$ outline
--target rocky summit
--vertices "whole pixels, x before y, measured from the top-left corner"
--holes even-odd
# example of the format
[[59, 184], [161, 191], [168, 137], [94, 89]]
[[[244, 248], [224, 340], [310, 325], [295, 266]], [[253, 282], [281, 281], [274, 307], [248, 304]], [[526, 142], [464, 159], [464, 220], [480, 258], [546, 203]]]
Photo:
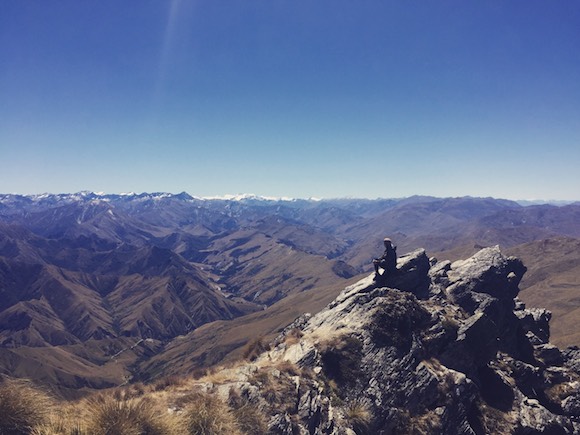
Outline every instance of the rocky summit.
[[282, 332], [268, 350], [256, 353], [251, 362], [222, 372], [220, 382], [198, 384], [208, 391], [216, 391], [231, 400], [253, 405], [268, 416], [270, 433], [289, 434], [490, 434], [580, 434], [580, 350], [574, 346], [563, 351], [549, 343], [549, 312], [542, 309], [528, 309], [518, 298], [518, 285], [527, 268], [517, 258], [503, 256], [498, 246], [482, 249], [468, 260], [439, 262], [420, 249], [398, 259], [396, 272], [382, 282], [376, 282], [372, 274], [346, 289], [320, 313], [300, 317]]

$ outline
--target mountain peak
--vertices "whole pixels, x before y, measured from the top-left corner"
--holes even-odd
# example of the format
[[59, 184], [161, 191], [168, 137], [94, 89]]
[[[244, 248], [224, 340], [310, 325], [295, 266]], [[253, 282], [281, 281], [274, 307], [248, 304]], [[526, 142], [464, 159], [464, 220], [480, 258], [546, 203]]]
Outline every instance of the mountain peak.
[[[578, 433], [580, 425], [577, 419], [580, 394], [575, 386], [580, 379], [578, 352], [559, 350], [548, 342], [549, 313], [544, 310], [528, 310], [516, 297], [525, 268], [519, 259], [504, 256], [497, 246], [481, 250], [469, 259], [452, 263], [428, 259], [423, 249], [399, 258], [396, 272], [381, 285], [371, 275], [348, 287], [320, 313], [300, 317], [277, 338], [273, 348], [257, 357], [254, 363], [237, 369], [236, 385], [258, 406], [269, 410], [271, 427], [277, 433], [300, 432], [339, 434], [345, 428], [352, 428], [357, 433], [430, 433], [461, 434], [506, 433]], [[269, 390], [283, 387], [287, 377], [280, 369], [285, 363], [295, 367], [293, 376], [295, 387], [281, 396], [267, 395]], [[265, 379], [255, 371], [272, 374], [269, 382], [278, 385], [265, 388], [255, 379]], [[364, 421], [354, 419], [354, 408], [364, 415]], [[226, 390], [233, 385], [226, 383], [217, 388]]]

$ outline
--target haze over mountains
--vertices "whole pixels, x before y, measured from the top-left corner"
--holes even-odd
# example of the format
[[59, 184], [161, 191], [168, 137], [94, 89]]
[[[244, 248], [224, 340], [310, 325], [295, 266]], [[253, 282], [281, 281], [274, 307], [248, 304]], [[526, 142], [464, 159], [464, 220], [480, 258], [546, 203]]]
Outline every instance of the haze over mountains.
[[0, 194], [0, 372], [35, 379], [60, 386], [63, 391], [119, 385], [129, 379], [146, 379], [170, 373], [184, 373], [235, 356], [250, 338], [275, 333], [304, 312], [318, 312], [345, 287], [373, 269], [370, 260], [381, 253], [382, 239], [387, 234], [397, 243], [399, 255], [420, 247], [440, 259], [457, 259], [471, 254], [483, 247], [499, 244], [504, 251], [518, 255], [528, 267], [520, 297], [531, 306], [544, 306], [553, 311], [552, 340], [559, 345], [580, 344], [575, 322], [580, 316], [580, 204], [523, 206], [517, 202], [490, 198], [447, 198], [415, 197], [400, 199], [277, 200], [248, 197], [229, 199], [199, 199], [184, 193], [109, 195], [86, 192], [75, 194], [25, 196]]

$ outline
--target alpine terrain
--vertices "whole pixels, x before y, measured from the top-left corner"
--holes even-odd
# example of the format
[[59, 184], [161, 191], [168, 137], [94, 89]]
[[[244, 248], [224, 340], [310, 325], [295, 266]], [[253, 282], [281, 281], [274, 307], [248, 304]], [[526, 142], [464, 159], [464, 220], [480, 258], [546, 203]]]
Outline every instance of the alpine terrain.
[[[245, 355], [247, 360], [220, 366], [198, 377], [168, 378], [147, 386], [137, 384], [117, 389], [107, 395], [62, 404], [9, 379], [0, 384], [0, 407], [4, 396], [13, 402], [17, 386], [44, 399], [43, 413], [30, 404], [18, 406], [36, 418], [33, 428], [42, 428], [49, 433], [256, 434], [572, 434], [580, 432], [580, 351], [577, 346], [562, 350], [550, 343], [550, 311], [528, 307], [518, 298], [519, 284], [527, 268], [519, 259], [505, 256], [497, 246], [483, 249], [464, 261], [438, 261], [419, 249], [399, 258], [396, 270], [382, 283], [374, 281], [374, 273], [345, 288], [336, 298], [318, 313], [301, 315], [271, 342], [256, 342]], [[10, 424], [24, 424], [32, 419], [0, 420], [0, 430]]]
[[[580, 205], [524, 205], [511, 201], [489, 198], [448, 198], [416, 197], [393, 199], [284, 200], [245, 196], [220, 199], [195, 198], [187, 194], [154, 193], [113, 195], [82, 192], [74, 194], [0, 195], [0, 373], [50, 386], [65, 397], [80, 397], [89, 391], [140, 382], [151, 383], [168, 376], [198, 374], [219, 363], [232, 363], [251, 351], [256, 341], [269, 342], [298, 317], [319, 312], [339, 295], [342, 289], [357, 282], [372, 270], [372, 258], [381, 255], [383, 236], [391, 236], [400, 254], [423, 248], [443, 264], [473, 255], [485, 247], [499, 245], [504, 253], [520, 257], [528, 269], [521, 282], [519, 298], [529, 307], [546, 308], [552, 312], [552, 341], [562, 348], [580, 344], [577, 326], [580, 311], [578, 295], [580, 279]], [[411, 293], [423, 298], [438, 285], [431, 277]], [[455, 319], [459, 325], [474, 308], [459, 306], [466, 312]], [[496, 328], [504, 330], [503, 320], [490, 317]], [[464, 301], [457, 295], [443, 301]], [[511, 308], [500, 305], [502, 313]]]

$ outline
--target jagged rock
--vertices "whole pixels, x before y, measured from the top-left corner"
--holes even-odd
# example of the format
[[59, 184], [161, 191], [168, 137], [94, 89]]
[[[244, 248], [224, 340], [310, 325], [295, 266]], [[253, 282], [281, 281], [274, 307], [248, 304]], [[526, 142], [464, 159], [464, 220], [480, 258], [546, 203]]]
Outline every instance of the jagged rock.
[[519, 320], [522, 327], [527, 334], [533, 345], [547, 343], [550, 337], [549, 322], [552, 316], [551, 312], [542, 308], [534, 308], [530, 309], [522, 309], [514, 311]]
[[484, 312], [499, 331], [498, 340], [499, 349], [528, 361], [533, 360], [533, 352], [523, 324], [514, 313], [516, 306], [515, 298], [519, 292], [518, 285], [526, 270], [521, 261], [513, 257], [504, 257], [497, 246], [483, 249], [467, 260], [454, 262], [446, 273], [449, 280], [445, 291], [451, 301], [458, 305], [469, 314]]
[[[310, 369], [335, 386], [330, 396], [336, 395], [339, 402], [349, 403], [356, 399], [365, 405], [372, 416], [367, 433], [395, 434], [402, 431], [422, 433], [477, 434], [497, 432], [514, 433], [573, 433], [576, 428], [569, 416], [576, 412], [577, 398], [570, 394], [561, 402], [554, 391], [564, 391], [580, 376], [566, 368], [552, 366], [578, 357], [573, 351], [564, 354], [548, 343], [550, 313], [544, 310], [527, 310], [521, 303], [516, 306], [517, 287], [526, 269], [519, 260], [503, 256], [497, 247], [484, 249], [468, 260], [452, 263], [431, 261], [421, 249], [399, 259], [398, 272], [382, 283], [373, 282], [370, 276], [347, 288], [324, 310], [303, 323], [300, 342], [286, 347], [280, 346], [269, 353], [270, 357], [290, 360], [305, 369]], [[309, 404], [299, 419], [312, 422], [311, 416], [317, 412]], [[310, 403], [311, 395], [299, 402]]]
[[580, 375], [580, 348], [577, 346], [571, 346], [561, 351], [564, 358], [564, 364], [572, 370]]
[[429, 297], [445, 298], [445, 290], [449, 283], [449, 278], [447, 274], [448, 271], [451, 270], [451, 261], [444, 261], [442, 262], [438, 262], [432, 263], [431, 267], [429, 271], [429, 276], [431, 283], [429, 289]]
[[293, 426], [291, 418], [287, 412], [282, 414], [277, 414], [270, 419], [269, 426], [270, 430], [274, 433], [284, 435], [288, 434], [289, 435], [293, 435], [294, 431], [293, 430]]
[[580, 348], [570, 348], [562, 352], [548, 343], [550, 312], [529, 309], [514, 299], [518, 294], [517, 284], [526, 270], [519, 260], [506, 257], [496, 247], [484, 249], [468, 260], [452, 263], [430, 261], [421, 249], [399, 259], [397, 274], [380, 283], [374, 282], [372, 275], [347, 288], [320, 313], [299, 318], [275, 340], [272, 348], [255, 361], [256, 371], [240, 371], [238, 383], [255, 405], [270, 413], [269, 431], [279, 434], [393, 434], [406, 433], [476, 435], [491, 433], [522, 434], [572, 434], [580, 431]]
[[512, 433], [517, 434], [571, 434], [576, 433], [573, 422], [565, 417], [553, 414], [549, 410], [542, 406], [538, 400], [523, 397], [518, 407], [519, 411], [517, 417], [518, 417], [516, 426]]
[[516, 312], [521, 311], [526, 309], [526, 306], [524, 302], [519, 299], [519, 297], [515, 297], [514, 300], [514, 312]]
[[551, 344], [547, 343], [545, 344], [541, 344], [534, 347], [535, 354], [537, 359], [541, 361], [545, 364], [549, 366], [560, 366], [563, 362], [563, 358], [561, 353], [559, 349], [555, 346]]
[[430, 268], [430, 261], [426, 254], [424, 249], [419, 249], [399, 258], [397, 264], [397, 271], [391, 276], [389, 276], [380, 284], [388, 287], [410, 292], [414, 294], [418, 297], [425, 297], [429, 291], [430, 279], [428, 275]]
[[565, 413], [569, 415], [576, 416], [580, 416], [580, 392], [577, 391], [575, 394], [569, 396], [562, 401], [562, 407]]
[[498, 340], [499, 335], [496, 326], [485, 313], [479, 312], [462, 322], [457, 332], [457, 338], [455, 342], [448, 346], [447, 351], [442, 353], [441, 359], [448, 367], [468, 373], [474, 369], [480, 367], [485, 366], [491, 359], [495, 357], [499, 349]]
[[450, 278], [450, 284], [447, 291], [453, 301], [469, 312], [474, 312], [480, 306], [478, 295], [489, 295], [500, 300], [509, 301], [513, 308], [513, 300], [519, 292], [518, 285], [526, 270], [521, 261], [513, 257], [506, 258], [502, 255], [498, 246], [484, 248], [469, 259], [454, 262], [448, 274]]

